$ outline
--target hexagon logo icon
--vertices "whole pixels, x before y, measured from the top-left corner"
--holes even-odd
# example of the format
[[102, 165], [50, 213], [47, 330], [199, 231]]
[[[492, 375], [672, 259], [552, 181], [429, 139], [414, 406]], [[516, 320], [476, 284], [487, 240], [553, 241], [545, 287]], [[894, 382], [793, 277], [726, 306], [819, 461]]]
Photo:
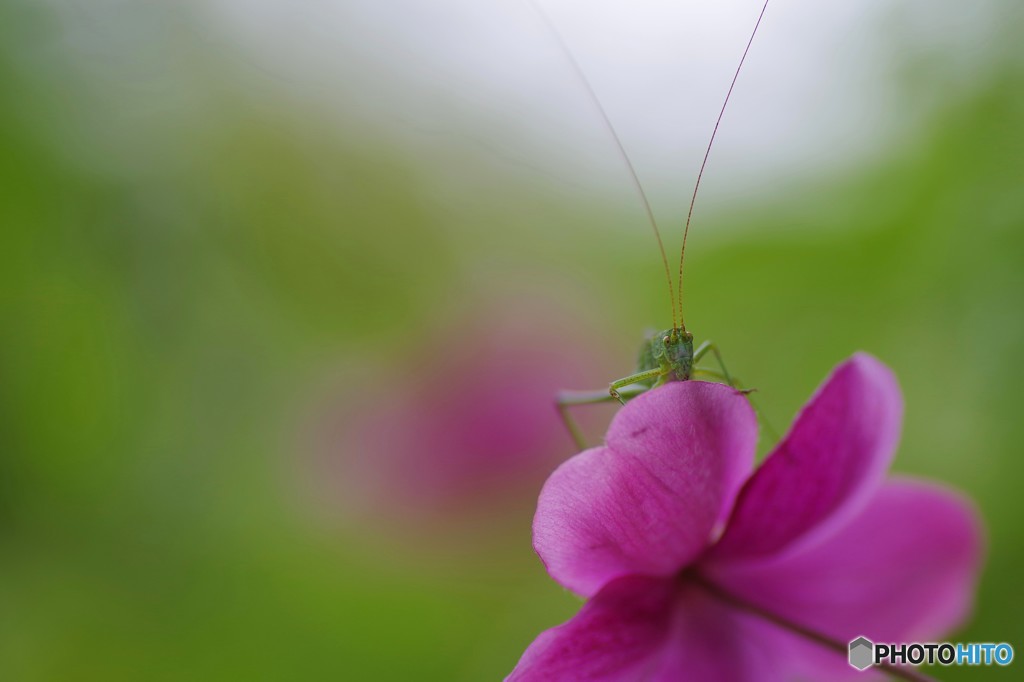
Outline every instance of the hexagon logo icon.
[[856, 669], [863, 671], [873, 664], [873, 643], [865, 637], [861, 636], [849, 643], [849, 664]]

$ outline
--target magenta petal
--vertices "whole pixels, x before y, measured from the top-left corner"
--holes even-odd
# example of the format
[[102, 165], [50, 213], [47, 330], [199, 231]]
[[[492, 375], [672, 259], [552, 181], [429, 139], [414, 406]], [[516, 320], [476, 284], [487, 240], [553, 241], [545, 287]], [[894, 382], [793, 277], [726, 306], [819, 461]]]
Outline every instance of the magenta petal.
[[524, 653], [516, 667], [506, 680], [512, 682], [577, 680], [630, 681], [645, 679], [667, 634], [672, 610], [673, 580], [627, 577], [611, 583], [586, 604], [577, 615], [567, 622], [540, 634]]
[[711, 555], [720, 559], [754, 558], [768, 555], [811, 533], [827, 533], [830, 525], [839, 524], [858, 510], [881, 482], [890, 463], [898, 441], [902, 416], [902, 400], [896, 379], [885, 365], [869, 355], [857, 354], [837, 368], [804, 408], [790, 431], [741, 490], [726, 531]]
[[801, 650], [802, 644], [791, 635], [759, 617], [736, 610], [694, 585], [681, 584], [676, 596], [671, 629], [648, 675], [640, 679], [656, 682], [678, 682], [682, 680], [737, 682], [788, 682], [794, 679], [794, 652]]
[[566, 682], [570, 681], [613, 682], [677, 682], [681, 680], [719, 680], [729, 682], [782, 682], [791, 678], [791, 653], [797, 648], [792, 636], [751, 615], [736, 611], [694, 586], [670, 579], [627, 577], [613, 581], [588, 602], [573, 619], [541, 634], [527, 649], [507, 682]]
[[739, 486], [750, 471], [756, 439], [756, 419], [745, 397], [721, 384], [689, 381], [671, 383], [634, 399], [618, 413], [608, 431], [607, 446], [588, 450], [563, 463], [549, 478], [540, 495], [534, 523], [534, 546], [553, 578], [569, 589], [589, 597], [614, 578], [626, 575], [672, 576], [704, 550], [715, 527], [728, 513]]
[[860, 515], [818, 544], [799, 548], [796, 552], [758, 562], [724, 563], [703, 569], [708, 577], [726, 590], [769, 611], [844, 642], [861, 635], [876, 641], [930, 641], [956, 627], [969, 612], [982, 557], [982, 531], [978, 517], [970, 503], [948, 489], [918, 481], [898, 480], [883, 486]]

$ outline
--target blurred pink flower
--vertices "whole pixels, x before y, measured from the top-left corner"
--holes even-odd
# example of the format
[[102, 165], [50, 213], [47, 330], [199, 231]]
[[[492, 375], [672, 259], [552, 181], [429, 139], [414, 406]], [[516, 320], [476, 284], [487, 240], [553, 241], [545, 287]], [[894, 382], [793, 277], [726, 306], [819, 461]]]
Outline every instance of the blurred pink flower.
[[838, 367], [801, 412], [787, 436], [752, 474], [757, 421], [746, 399], [725, 385], [692, 381], [672, 383], [637, 398], [620, 411], [607, 432], [607, 446], [587, 450], [564, 463], [550, 476], [540, 496], [534, 524], [534, 545], [551, 576], [565, 587], [590, 599], [573, 619], [541, 634], [527, 649], [508, 680], [711, 680], [726, 682], [842, 679], [859, 675], [842, 655], [821, 644], [826, 639], [841, 647], [861, 634], [877, 642], [928, 641], [958, 625], [969, 610], [982, 555], [981, 526], [970, 504], [951, 490], [921, 481], [884, 479], [899, 438], [903, 403], [893, 374], [876, 359], [860, 353]]
[[374, 375], [373, 383], [353, 390], [330, 408], [328, 429], [320, 428], [316, 476], [321, 487], [350, 513], [400, 521], [438, 519], [473, 523], [475, 513], [496, 512], [512, 507], [526, 514], [547, 475], [575, 449], [553, 403], [555, 393], [566, 386], [587, 385], [587, 375], [600, 376], [600, 351], [592, 345], [566, 354], [565, 342], [584, 333], [571, 325], [573, 318], [540, 303], [527, 309], [521, 304], [502, 306], [504, 315], [475, 318], [450, 327], [432, 340], [417, 338], [410, 364], [401, 360], [384, 373]]

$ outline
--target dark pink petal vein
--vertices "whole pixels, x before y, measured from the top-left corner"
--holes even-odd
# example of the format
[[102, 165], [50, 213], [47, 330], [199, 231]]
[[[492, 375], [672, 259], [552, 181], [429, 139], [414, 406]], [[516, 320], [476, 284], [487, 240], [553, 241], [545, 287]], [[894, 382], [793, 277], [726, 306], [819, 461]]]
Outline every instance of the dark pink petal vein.
[[881, 487], [858, 516], [824, 540], [783, 556], [731, 566], [723, 564], [705, 572], [715, 583], [742, 599], [843, 642], [861, 635], [877, 641], [928, 641], [952, 630], [963, 621], [969, 611], [982, 557], [981, 523], [972, 505], [961, 496], [939, 485], [899, 478]]

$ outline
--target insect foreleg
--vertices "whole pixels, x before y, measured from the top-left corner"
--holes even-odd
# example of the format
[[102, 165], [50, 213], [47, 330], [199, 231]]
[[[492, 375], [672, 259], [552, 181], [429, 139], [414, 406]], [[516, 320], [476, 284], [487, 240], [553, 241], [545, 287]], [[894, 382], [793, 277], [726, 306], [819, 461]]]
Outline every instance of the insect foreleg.
[[658, 368], [648, 370], [636, 373], [615, 381], [610, 384], [608, 391], [610, 396], [625, 406], [625, 400], [622, 396], [619, 390], [620, 389], [652, 379], [657, 379], [661, 377], [665, 374], [665, 370]]
[[[614, 399], [608, 390], [599, 389], [592, 391], [560, 391], [556, 397], [556, 406], [563, 422], [580, 451], [586, 447], [582, 432], [571, 415], [569, 408], [574, 406], [603, 403]], [[629, 398], [634, 397], [647, 390], [646, 386], [625, 390], [619, 394]]]

